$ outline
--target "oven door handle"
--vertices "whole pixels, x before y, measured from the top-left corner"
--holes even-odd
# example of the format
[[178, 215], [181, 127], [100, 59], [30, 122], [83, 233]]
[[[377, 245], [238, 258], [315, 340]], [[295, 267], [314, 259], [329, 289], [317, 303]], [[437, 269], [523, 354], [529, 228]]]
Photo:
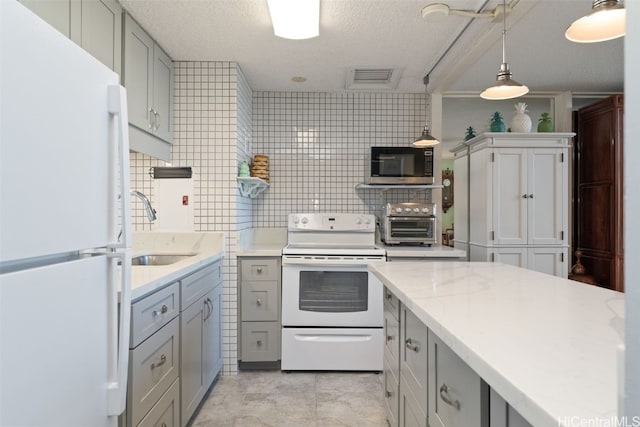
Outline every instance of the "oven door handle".
[[373, 339], [372, 335], [366, 334], [324, 334], [318, 333], [320, 334], [295, 334], [294, 338], [299, 341], [326, 342], [365, 342], [370, 341]]

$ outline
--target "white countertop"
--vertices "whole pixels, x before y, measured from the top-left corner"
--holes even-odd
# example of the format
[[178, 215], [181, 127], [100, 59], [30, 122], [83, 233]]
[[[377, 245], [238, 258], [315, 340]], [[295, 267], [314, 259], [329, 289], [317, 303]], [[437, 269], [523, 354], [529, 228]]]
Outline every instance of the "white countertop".
[[238, 236], [238, 244], [236, 254], [239, 257], [269, 257], [273, 256], [277, 257], [282, 255], [282, 250], [287, 243], [287, 228], [252, 228], [240, 232]]
[[624, 294], [536, 272], [498, 263], [436, 262], [413, 262], [409, 267], [407, 263], [383, 263], [371, 265], [370, 269], [400, 300], [513, 407], [534, 426], [574, 425], [571, 416], [586, 420], [605, 419], [610, 420], [618, 411], [618, 384], [617, 349], [624, 341]]
[[401, 258], [465, 258], [467, 253], [463, 250], [441, 245], [425, 246], [417, 246], [387, 245], [380, 243], [377, 246], [386, 250], [387, 257], [394, 258], [394, 257]]
[[140, 254], [195, 254], [188, 258], [169, 265], [161, 266], [132, 266], [131, 300], [134, 301], [204, 266], [224, 257], [224, 234], [219, 232], [134, 232], [132, 253], [133, 257]]

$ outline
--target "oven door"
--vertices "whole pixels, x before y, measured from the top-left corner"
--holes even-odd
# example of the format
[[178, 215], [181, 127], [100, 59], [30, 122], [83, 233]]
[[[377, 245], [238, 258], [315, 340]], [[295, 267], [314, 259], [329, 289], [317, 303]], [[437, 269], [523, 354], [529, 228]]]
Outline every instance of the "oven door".
[[325, 262], [302, 264], [289, 263], [283, 258], [282, 281], [282, 323], [284, 327], [301, 326], [328, 327], [381, 327], [383, 323], [383, 284], [369, 272], [366, 265], [344, 265]]
[[435, 244], [437, 234], [436, 217], [397, 217], [389, 216], [385, 218], [384, 237], [385, 242], [390, 244], [399, 243], [426, 243]]

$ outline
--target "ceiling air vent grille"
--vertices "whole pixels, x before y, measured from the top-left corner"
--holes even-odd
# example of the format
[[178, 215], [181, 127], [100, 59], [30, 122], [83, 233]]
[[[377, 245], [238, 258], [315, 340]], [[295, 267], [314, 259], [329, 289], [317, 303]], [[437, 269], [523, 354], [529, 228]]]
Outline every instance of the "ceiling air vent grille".
[[392, 68], [381, 68], [363, 67], [361, 68], [349, 68], [347, 74], [346, 89], [395, 89], [402, 73], [402, 69]]

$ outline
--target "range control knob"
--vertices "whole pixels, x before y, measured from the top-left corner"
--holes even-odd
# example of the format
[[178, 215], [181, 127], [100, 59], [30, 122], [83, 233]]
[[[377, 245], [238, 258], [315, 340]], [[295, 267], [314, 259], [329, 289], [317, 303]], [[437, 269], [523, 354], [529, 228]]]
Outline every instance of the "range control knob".
[[301, 220], [302, 224], [306, 224], [308, 223], [308, 219], [305, 217], [304, 216]]
[[371, 222], [369, 218], [366, 218], [364, 222], [366, 225], [369, 225]]
[[405, 212], [409, 213], [410, 211], [411, 213], [411, 208], [407, 207], [406, 209], [405, 207]]
[[361, 218], [357, 218], [355, 222], [356, 222], [356, 224], [360, 225], [362, 222]]
[[420, 209], [416, 207], [416, 208], [413, 209], [413, 212], [417, 214], [418, 213], [420, 212]]
[[429, 208], [425, 207], [422, 209], [423, 214], [424, 213], [428, 213], [429, 212]]
[[294, 224], [298, 224], [300, 221], [298, 217], [294, 217], [293, 220]]
[[397, 207], [396, 209], [395, 207], [395, 211], [398, 213], [401, 213], [403, 211], [401, 207]]

